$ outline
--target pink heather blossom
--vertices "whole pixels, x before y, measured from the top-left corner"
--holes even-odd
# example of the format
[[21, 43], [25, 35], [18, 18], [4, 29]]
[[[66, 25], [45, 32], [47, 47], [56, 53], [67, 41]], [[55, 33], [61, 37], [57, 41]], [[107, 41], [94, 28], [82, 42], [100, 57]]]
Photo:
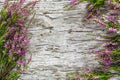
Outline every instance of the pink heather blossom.
[[97, 23], [98, 21], [98, 25], [102, 27], [106, 27], [106, 24], [103, 22], [99, 20], [96, 20]]
[[24, 66], [26, 65], [26, 61], [24, 60], [19, 60], [18, 59], [17, 64]]
[[17, 12], [18, 15], [21, 15], [22, 13], [23, 12], [19, 9]]
[[9, 50], [8, 54], [11, 55], [13, 53], [12, 50]]
[[71, 0], [69, 4], [71, 6], [76, 5], [74, 4], [78, 1], [76, 0]]
[[105, 42], [107, 43], [103, 43], [103, 46], [107, 46], [111, 43]]
[[20, 0], [19, 5], [22, 5], [25, 1], [26, 0]]
[[88, 8], [90, 12], [93, 8], [93, 4], [89, 4], [89, 8]]
[[18, 24], [19, 26], [23, 26], [24, 25], [24, 21], [22, 19], [18, 19]]
[[100, 52], [100, 55], [101, 57], [105, 55], [105, 53], [104, 52]]
[[8, 27], [7, 29], [10, 31], [16, 30], [16, 28], [14, 27]]
[[111, 28], [109, 28], [109, 32], [117, 32], [117, 29]]
[[105, 50], [106, 54], [110, 54], [111, 51], [107, 49], [106, 48], [106, 52]]
[[111, 59], [109, 58], [103, 58], [103, 61], [106, 66], [110, 66], [111, 64]]
[[107, 16], [105, 17], [108, 21], [112, 21], [113, 22], [118, 20], [119, 19], [114, 16]]
[[24, 41], [24, 45], [25, 44], [29, 43], [29, 39], [25, 38], [27, 39], [24, 39], [23, 43]]
[[31, 12], [29, 10], [25, 9], [24, 9], [22, 13], [23, 16], [25, 16], [29, 14]]
[[9, 42], [6, 42], [4, 46], [6, 48], [8, 48], [9, 44]]
[[35, 0], [37, 1], [32, 1], [31, 4], [33, 8], [35, 6], [38, 1], [39, 3], [39, 0]]
[[26, 54], [26, 50], [24, 50], [26, 49], [22, 50], [21, 55], [25, 55]]
[[21, 52], [21, 50], [17, 50], [17, 53], [20, 54]]
[[12, 50], [14, 50], [15, 49], [15, 45], [13, 43], [12, 45]]

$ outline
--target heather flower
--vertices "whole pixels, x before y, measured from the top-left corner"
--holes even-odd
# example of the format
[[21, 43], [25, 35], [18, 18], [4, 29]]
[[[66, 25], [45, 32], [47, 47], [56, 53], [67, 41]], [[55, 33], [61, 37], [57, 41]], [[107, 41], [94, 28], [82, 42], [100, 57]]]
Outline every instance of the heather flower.
[[69, 4], [71, 6], [76, 5], [74, 4], [78, 1], [76, 0], [71, 0]]
[[26, 52], [26, 50], [24, 48], [19, 55], [24, 56], [25, 56]]
[[25, 57], [27, 50], [27, 46], [29, 42], [29, 38], [27, 36], [27, 32], [28, 32], [27, 28], [25, 24], [26, 20], [28, 17], [28, 16], [32, 14], [32, 10], [36, 3], [36, 1], [33, 1], [26, 4], [24, 4], [25, 0], [21, 0], [9, 3], [9, 0], [5, 0], [4, 5], [4, 6], [1, 11], [0, 16], [0, 18], [2, 18], [0, 22], [1, 22], [2, 27], [3, 31], [1, 31], [1, 36], [2, 36], [1, 40], [2, 39], [0, 43], [1, 47], [1, 56], [3, 56], [1, 60], [1, 62], [3, 62], [0, 66], [1, 66], [0, 73], [1, 75], [0, 79], [5, 80], [10, 79], [14, 80], [14, 78], [16, 78], [20, 75], [16, 75], [16, 76], [11, 78], [11, 72], [16, 73], [19, 71], [17, 70], [24, 72], [24, 67], [25, 69], [26, 64], [29, 64], [26, 62], [30, 62], [30, 60], [27, 61], [25, 58]]
[[96, 22], [97, 22], [99, 26], [104, 27], [106, 27], [106, 24], [103, 22], [99, 20], [96, 20]]
[[113, 28], [109, 28], [109, 32], [117, 32], [117, 29]]
[[88, 11], [91, 12], [92, 12], [93, 8], [94, 8], [93, 4], [89, 4], [88, 7]]
[[102, 44], [104, 45], [102, 46], [107, 46], [111, 43], [107, 42]]
[[107, 16], [105, 17], [108, 21], [112, 21], [113, 22], [118, 20], [118, 18], [114, 16]]
[[86, 19], [90, 19], [92, 16], [90, 12], [88, 15], [87, 13]]
[[6, 42], [4, 46], [6, 48], [8, 48], [9, 44], [9, 42]]
[[13, 53], [12, 50], [9, 50], [8, 54], [11, 55]]
[[24, 16], [28, 16], [26, 15], [30, 14], [30, 11], [26, 9], [23, 9], [22, 14]]
[[111, 63], [111, 58], [107, 57], [109, 58], [103, 58], [103, 62], [105, 65], [105, 67], [109, 67], [110, 66], [112, 62]]
[[9, 27], [7, 28], [9, 31], [13, 31], [17, 29], [14, 27]]
[[102, 57], [106, 54], [104, 52], [100, 52], [99, 55], [101, 57]]
[[111, 51], [107, 49], [106, 49], [105, 53], [108, 54], [110, 54]]
[[22, 19], [18, 19], [18, 24], [16, 25], [23, 26], [24, 26], [24, 21]]
[[18, 15], [21, 15], [22, 13], [21, 9], [20, 8], [17, 12]]
[[24, 60], [18, 60], [17, 63], [19, 65], [25, 66], [26, 65], [26, 61]]
[[14, 50], [15, 49], [15, 45], [13, 43], [11, 49]]
[[30, 43], [29, 42], [29, 39], [27, 38], [25, 39], [24, 39], [23, 43], [26, 44]]
[[17, 53], [20, 54], [21, 54], [21, 50], [17, 50]]
[[19, 3], [19, 5], [21, 5], [26, 1], [24, 0], [20, 0]]

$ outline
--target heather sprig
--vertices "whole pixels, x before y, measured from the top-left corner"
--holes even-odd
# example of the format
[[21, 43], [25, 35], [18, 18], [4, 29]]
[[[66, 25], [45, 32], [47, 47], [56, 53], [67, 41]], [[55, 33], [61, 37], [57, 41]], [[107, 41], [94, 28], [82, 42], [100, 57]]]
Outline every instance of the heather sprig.
[[[89, 80], [106, 80], [113, 79], [110, 77], [114, 77], [114, 72], [116, 76], [120, 76], [120, 1], [118, 0], [84, 0], [82, 1], [86, 1], [90, 4], [87, 5], [87, 14], [85, 18], [88, 20], [96, 21], [94, 22], [99, 25], [99, 26], [104, 28], [105, 32], [104, 30], [105, 34], [104, 35], [100, 35], [101, 37], [105, 39], [106, 40], [100, 40], [102, 44], [100, 45], [104, 48], [98, 51], [94, 50], [91, 52], [93, 53], [99, 56], [98, 57], [101, 67], [100, 65], [99, 68], [95, 69], [89, 73], [84, 74], [80, 74], [80, 78], [78, 80], [82, 79], [83, 78]], [[77, 80], [76, 78], [73, 79]], [[78, 2], [79, 3], [81, 0]]]
[[26, 4], [25, 0], [21, 0], [17, 1], [11, 3], [9, 0], [5, 0], [3, 7], [0, 12], [0, 54], [0, 80], [17, 80], [21, 73], [24, 73], [28, 63], [30, 62], [31, 58], [27, 60], [25, 57], [27, 52], [27, 49], [29, 41], [29, 37], [27, 36], [28, 32], [28, 25], [26, 23], [30, 20], [26, 19], [31, 15], [33, 15], [33, 8], [38, 1], [35, 1], [29, 2]]

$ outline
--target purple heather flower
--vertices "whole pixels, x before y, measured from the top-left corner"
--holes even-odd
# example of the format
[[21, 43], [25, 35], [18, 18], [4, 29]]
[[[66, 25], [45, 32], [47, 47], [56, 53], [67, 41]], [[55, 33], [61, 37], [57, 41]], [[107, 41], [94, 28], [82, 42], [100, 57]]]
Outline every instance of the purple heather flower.
[[111, 28], [109, 28], [109, 32], [117, 32], [117, 29]]
[[76, 5], [74, 4], [78, 1], [76, 0], [71, 0], [69, 4], [71, 6]]
[[7, 29], [10, 31], [16, 30], [16, 28], [14, 27], [8, 27]]
[[90, 13], [93, 8], [93, 4], [89, 4], [88, 6], [89, 12], [90, 10]]
[[97, 21], [99, 25], [99, 26], [104, 27], [106, 27], [106, 24], [103, 22], [99, 20], [97, 20]]
[[26, 52], [25, 48], [24, 50], [22, 50], [20, 55], [25, 56]]
[[100, 57], [104, 56], [106, 54], [103, 52], [98, 53], [100, 54]]
[[105, 42], [107, 43], [103, 43], [103, 46], [107, 46], [111, 43]]
[[112, 21], [113, 22], [118, 20], [119, 19], [114, 16], [106, 16], [105, 19], [109, 20], [107, 21]]
[[32, 6], [33, 8], [35, 6], [38, 1], [39, 3], [39, 0], [35, 0], [37, 1], [33, 1], [30, 3]]
[[103, 61], [106, 66], [110, 66], [111, 62], [111, 59], [109, 58], [103, 58]]
[[19, 9], [17, 12], [18, 15], [21, 15], [22, 11]]
[[87, 12], [89, 13], [87, 14], [86, 19], [88, 19], [92, 18], [91, 12]]
[[25, 9], [24, 9], [22, 13], [23, 16], [25, 16], [29, 14], [31, 12], [29, 10]]
[[8, 54], [11, 55], [13, 53], [12, 50], [9, 50]]
[[22, 19], [18, 19], [18, 24], [19, 26], [23, 26], [24, 25], [24, 21]]
[[16, 35], [14, 35], [14, 41], [16, 42], [18, 38], [18, 36]]
[[106, 48], [106, 52], [105, 50], [106, 54], [110, 54], [111, 51], [107, 49]]
[[26, 65], [26, 61], [24, 60], [18, 60], [17, 63], [19, 65], [25, 66]]
[[25, 1], [26, 0], [20, 0], [19, 5], [22, 5]]
[[21, 50], [17, 50], [17, 53], [20, 54], [21, 54]]
[[25, 43], [23, 44], [28, 44], [29, 43], [29, 39], [27, 38], [26, 39], [25, 38], [23, 42]]
[[9, 42], [6, 42], [4, 46], [6, 48], [10, 47], [9, 46]]
[[15, 49], [15, 45], [13, 43], [11, 48], [14, 50]]

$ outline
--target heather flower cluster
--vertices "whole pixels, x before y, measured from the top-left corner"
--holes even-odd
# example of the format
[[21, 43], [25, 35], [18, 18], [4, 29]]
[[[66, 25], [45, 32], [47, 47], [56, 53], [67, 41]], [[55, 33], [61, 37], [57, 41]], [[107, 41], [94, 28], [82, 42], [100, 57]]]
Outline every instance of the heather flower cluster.
[[17, 80], [21, 73], [24, 73], [28, 63], [31, 61], [31, 58], [27, 60], [25, 57], [27, 52], [27, 49], [29, 41], [29, 37], [27, 36], [28, 32], [28, 27], [27, 22], [29, 21], [28, 18], [31, 15], [33, 15], [33, 8], [38, 1], [34, 1], [26, 3], [25, 4], [25, 0], [21, 0], [17, 1], [11, 3], [9, 0], [5, 0], [3, 7], [0, 11], [0, 54], [0, 80]]
[[71, 0], [69, 3], [70, 6], [74, 6], [77, 1], [78, 0]]
[[104, 49], [97, 51], [99, 50], [95, 51], [97, 50], [92, 50], [91, 54], [92, 53], [93, 53], [97, 55], [100, 62], [100, 66], [101, 65], [99, 68], [95, 69], [89, 73], [81, 74], [80, 75], [81, 78], [77, 79], [74, 80], [79, 80], [83, 78], [90, 80], [109, 80], [109, 79], [111, 80], [111, 77], [118, 76], [120, 77], [119, 74], [120, 76], [120, 33], [119, 35], [120, 31], [120, 0], [85, 0], [83, 1], [87, 1], [90, 3], [87, 6], [87, 14], [85, 18], [88, 20], [90, 20], [95, 21], [98, 25], [104, 29], [105, 29], [105, 33], [104, 35], [100, 35], [101, 38], [104, 38], [104, 40], [101, 40], [101, 45], [103, 48]]

